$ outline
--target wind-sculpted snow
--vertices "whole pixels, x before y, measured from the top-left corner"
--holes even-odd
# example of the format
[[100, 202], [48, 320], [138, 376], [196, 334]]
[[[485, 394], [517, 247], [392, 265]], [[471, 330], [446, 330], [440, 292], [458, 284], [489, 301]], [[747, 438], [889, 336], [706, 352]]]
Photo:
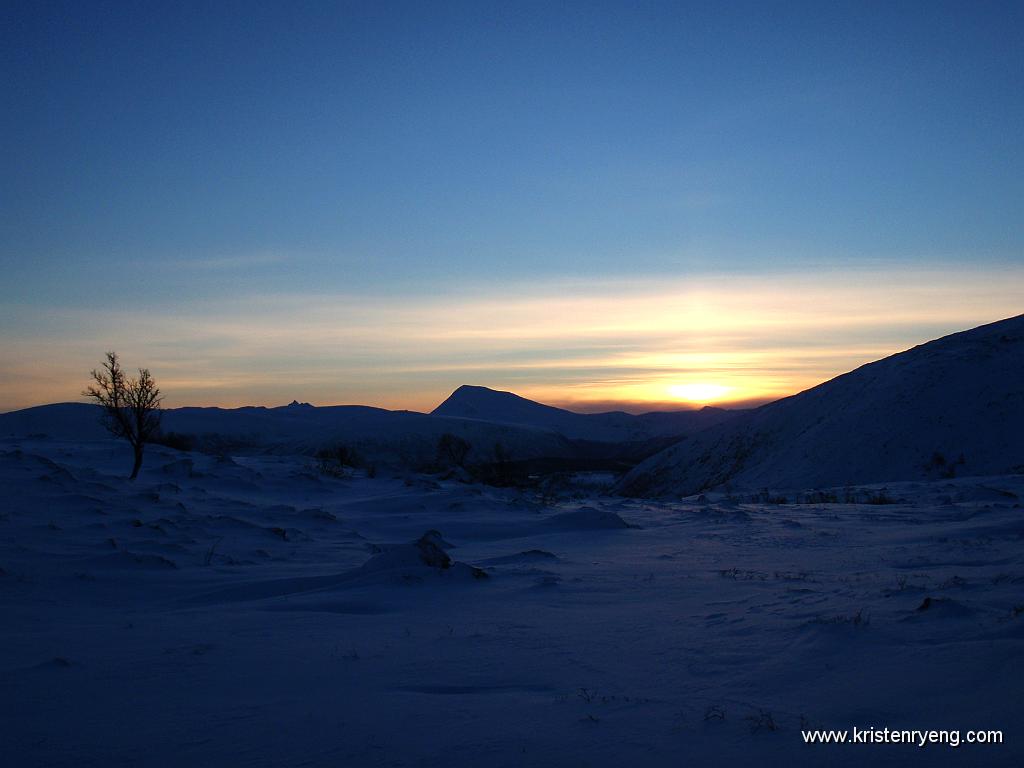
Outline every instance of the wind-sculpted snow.
[[[816, 498], [783, 500], [715, 493], [676, 503], [545, 495], [428, 478], [318, 476], [303, 456], [218, 457], [154, 447], [136, 483], [122, 478], [128, 447], [112, 441], [69, 442], [49, 438], [0, 441], [0, 765], [620, 766], [739, 765], [1021, 765], [1024, 755], [1018, 693], [1024, 683], [1022, 477], [955, 478], [824, 491]], [[1003, 728], [1003, 745], [814, 747], [802, 743], [801, 728]]]
[[641, 463], [618, 485], [621, 493], [634, 496], [689, 495], [711, 488], [728, 487], [739, 489], [820, 487], [914, 479], [1024, 472], [1024, 316], [1020, 316], [949, 336], [862, 367], [809, 390], [749, 412], [690, 437]]

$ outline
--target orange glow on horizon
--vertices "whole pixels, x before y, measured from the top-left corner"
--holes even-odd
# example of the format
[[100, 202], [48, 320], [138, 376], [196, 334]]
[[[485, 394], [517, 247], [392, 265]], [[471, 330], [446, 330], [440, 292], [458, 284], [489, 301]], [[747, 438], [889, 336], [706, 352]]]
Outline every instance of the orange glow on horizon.
[[1009, 266], [984, 272], [976, 269], [929, 271], [892, 268], [870, 272], [760, 276], [705, 276], [688, 280], [647, 280], [507, 286], [456, 294], [383, 297], [352, 295], [280, 295], [194, 304], [184, 313], [177, 305], [137, 312], [113, 309], [102, 313], [66, 307], [39, 307], [38, 329], [7, 335], [0, 347], [0, 370], [4, 371], [1, 411], [77, 399], [90, 371], [108, 348], [118, 350], [127, 367], [148, 366], [167, 397], [167, 407], [190, 405], [283, 405], [295, 399], [321, 405], [354, 404], [429, 412], [461, 384], [476, 384], [509, 391], [537, 401], [583, 410], [626, 404], [631, 410], [741, 405], [789, 396], [871, 361], [951, 332], [1019, 314], [1024, 267]]

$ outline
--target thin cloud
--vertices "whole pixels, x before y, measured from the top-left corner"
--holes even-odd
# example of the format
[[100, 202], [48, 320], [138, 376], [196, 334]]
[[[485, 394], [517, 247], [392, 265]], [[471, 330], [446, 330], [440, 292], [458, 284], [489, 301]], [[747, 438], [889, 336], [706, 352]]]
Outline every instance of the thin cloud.
[[[117, 349], [129, 365], [146, 364], [177, 404], [275, 404], [284, 395], [323, 404], [360, 401], [389, 407], [430, 408], [460, 383], [482, 383], [548, 401], [665, 403], [685, 384], [726, 387], [729, 401], [745, 402], [791, 394], [849, 369], [936, 336], [1019, 313], [1019, 293], [1024, 267], [932, 271], [892, 269], [846, 273], [703, 277], [670, 281], [638, 280], [617, 287], [613, 281], [568, 281], [531, 288], [525, 285], [457, 290], [445, 295], [395, 297], [329, 293], [257, 295], [214, 301], [194, 301], [181, 309], [157, 308], [147, 312], [18, 307], [22, 321], [0, 346], [0, 366], [6, 370], [4, 409], [57, 400], [77, 399], [83, 376], [107, 349]], [[47, 319], [33, 331], [32, 311]], [[14, 310], [0, 306], [0, 318]]]

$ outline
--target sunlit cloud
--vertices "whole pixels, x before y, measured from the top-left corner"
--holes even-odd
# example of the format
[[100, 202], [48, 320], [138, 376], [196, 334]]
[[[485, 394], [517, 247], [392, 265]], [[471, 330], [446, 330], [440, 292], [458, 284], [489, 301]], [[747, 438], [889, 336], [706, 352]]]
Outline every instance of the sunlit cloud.
[[128, 365], [147, 365], [159, 379], [171, 405], [278, 404], [296, 398], [323, 404], [358, 403], [429, 410], [460, 383], [475, 383], [505, 389], [542, 400], [586, 408], [596, 403], [691, 406], [761, 402], [799, 391], [859, 365], [943, 334], [1019, 313], [1024, 268], [1006, 267], [934, 271], [908, 269], [760, 276], [703, 276], [673, 280], [553, 281], [541, 286], [462, 287], [445, 294], [394, 297], [362, 294], [257, 294], [215, 301], [195, 301], [145, 312], [91, 309], [0, 307], [0, 319], [11, 329], [0, 347], [4, 409], [78, 397], [84, 377], [107, 349], [117, 349]]

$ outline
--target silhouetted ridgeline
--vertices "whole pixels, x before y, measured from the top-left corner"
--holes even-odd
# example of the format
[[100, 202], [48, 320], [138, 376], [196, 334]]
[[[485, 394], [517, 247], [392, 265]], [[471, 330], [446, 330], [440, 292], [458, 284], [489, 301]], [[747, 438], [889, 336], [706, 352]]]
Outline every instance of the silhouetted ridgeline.
[[[433, 471], [444, 463], [438, 452], [443, 436], [455, 436], [469, 445], [464, 460], [467, 465], [499, 466], [516, 476], [581, 468], [623, 472], [693, 430], [732, 415], [719, 409], [639, 416], [622, 413], [581, 415], [553, 408], [507, 394], [476, 387], [462, 387], [434, 414], [386, 410], [362, 406], [315, 407], [295, 402], [284, 407], [202, 408], [190, 407], [164, 410], [161, 442], [173, 448], [219, 454], [314, 454], [324, 448], [345, 447], [362, 465]], [[37, 407], [0, 415], [0, 436], [17, 437], [40, 435], [73, 440], [101, 440], [109, 437], [100, 425], [98, 407], [89, 404], [65, 403]], [[439, 413], [457, 402], [462, 392], [485, 393], [489, 405], [504, 405], [511, 397], [526, 408], [511, 419], [505, 409], [478, 409], [472, 418]], [[557, 420], [550, 419], [550, 412], [561, 415]]]
[[[914, 479], [1024, 472], [1024, 315], [942, 338], [870, 364], [794, 396], [746, 412], [714, 409], [633, 415], [625, 413], [579, 414], [482, 387], [461, 386], [431, 414], [356, 406], [315, 407], [298, 403], [276, 408], [181, 408], [164, 411], [165, 444], [181, 449], [230, 454], [307, 454], [339, 447], [365, 465], [431, 471], [461, 466], [483, 468], [485, 476], [513, 482], [538, 474], [586, 470], [609, 471], [625, 475], [615, 488], [621, 494], [637, 496], [679, 496], [714, 488], [759, 489], [819, 488]], [[0, 414], [0, 437], [47, 435], [61, 440], [106, 440], [96, 405], [65, 403]], [[443, 447], [461, 446], [455, 461]]]
[[493, 390], [485, 387], [463, 385], [431, 413], [436, 416], [454, 417], [549, 429], [571, 438], [600, 442], [641, 442], [656, 438], [673, 437], [690, 434], [729, 419], [740, 412], [711, 407], [701, 409], [646, 413], [637, 415], [619, 411], [602, 413], [583, 414], [538, 403], [511, 393]]

